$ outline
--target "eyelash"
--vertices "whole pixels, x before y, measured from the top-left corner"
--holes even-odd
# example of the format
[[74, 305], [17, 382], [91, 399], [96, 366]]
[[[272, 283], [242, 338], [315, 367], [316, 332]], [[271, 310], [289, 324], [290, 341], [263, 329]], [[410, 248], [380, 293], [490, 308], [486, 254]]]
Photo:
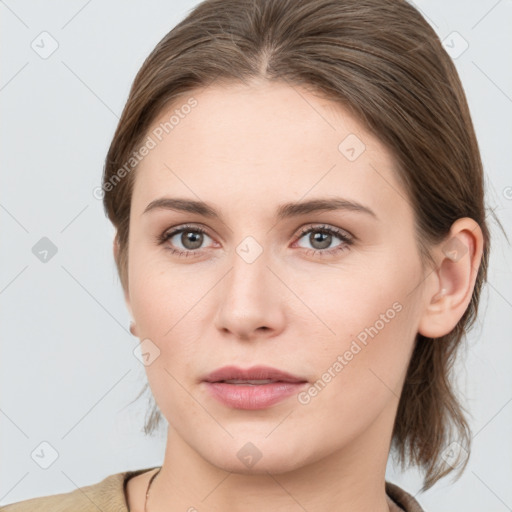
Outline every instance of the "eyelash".
[[[348, 250], [353, 243], [352, 237], [337, 229], [325, 225], [303, 228], [298, 236], [298, 241], [305, 235], [311, 232], [320, 232], [326, 234], [332, 235], [338, 238], [343, 242], [334, 248], [322, 250], [316, 249], [305, 249], [309, 255], [315, 255], [319, 252], [321, 257], [333, 255]], [[162, 245], [177, 234], [188, 231], [196, 233], [201, 233], [209, 236], [206, 230], [198, 226], [190, 225], [184, 225], [170, 231], [165, 231], [161, 234], [157, 236], [157, 244]], [[181, 257], [188, 257], [199, 252], [201, 250], [181, 250], [166, 246], [165, 249], [171, 252], [171, 254]]]

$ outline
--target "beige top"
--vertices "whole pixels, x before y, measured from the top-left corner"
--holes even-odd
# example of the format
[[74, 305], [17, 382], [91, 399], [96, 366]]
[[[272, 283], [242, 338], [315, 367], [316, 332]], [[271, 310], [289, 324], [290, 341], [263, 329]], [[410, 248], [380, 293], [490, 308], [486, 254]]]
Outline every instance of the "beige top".
[[[144, 472], [154, 470], [157, 466], [154, 467], [112, 474], [98, 483], [82, 487], [66, 493], [32, 498], [0, 507], [0, 511], [11, 512], [99, 512], [129, 512], [125, 491], [127, 480]], [[386, 481], [385, 486], [391, 512], [424, 512], [418, 502], [408, 493], [396, 485]]]

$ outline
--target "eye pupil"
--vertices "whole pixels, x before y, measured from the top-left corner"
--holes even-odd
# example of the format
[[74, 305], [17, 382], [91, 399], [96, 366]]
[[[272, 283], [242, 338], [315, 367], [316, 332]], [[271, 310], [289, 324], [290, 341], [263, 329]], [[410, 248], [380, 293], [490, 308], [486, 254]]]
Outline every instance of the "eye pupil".
[[320, 242], [320, 247], [315, 247], [319, 249], [324, 249], [329, 247], [331, 243], [331, 241], [332, 235], [328, 234], [329, 233], [319, 232], [318, 231], [310, 234], [310, 241], [311, 241], [313, 246], [314, 246], [313, 242]]
[[184, 247], [189, 250], [193, 250], [199, 248], [202, 244], [203, 238], [203, 234], [198, 232], [190, 231], [183, 232], [181, 237], [181, 241]]

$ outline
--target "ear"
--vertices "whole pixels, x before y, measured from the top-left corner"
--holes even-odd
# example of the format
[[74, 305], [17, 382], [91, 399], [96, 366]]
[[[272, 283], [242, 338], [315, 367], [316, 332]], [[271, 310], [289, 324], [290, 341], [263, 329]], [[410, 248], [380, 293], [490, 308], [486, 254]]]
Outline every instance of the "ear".
[[435, 270], [428, 277], [428, 285], [426, 286], [425, 305], [417, 331], [425, 337], [437, 338], [445, 335], [452, 331], [466, 310], [471, 300], [474, 287], [483, 252], [483, 235], [479, 224], [471, 218], [463, 217], [454, 222], [448, 235], [443, 242], [434, 249], [434, 257], [437, 263]]
[[[118, 261], [119, 253], [119, 244], [117, 234], [116, 232], [113, 243], [113, 252], [114, 258], [116, 262]], [[129, 294], [127, 289], [123, 286], [123, 290], [125, 302], [128, 309], [130, 313], [130, 315], [133, 319], [133, 313], [131, 307], [130, 299]]]

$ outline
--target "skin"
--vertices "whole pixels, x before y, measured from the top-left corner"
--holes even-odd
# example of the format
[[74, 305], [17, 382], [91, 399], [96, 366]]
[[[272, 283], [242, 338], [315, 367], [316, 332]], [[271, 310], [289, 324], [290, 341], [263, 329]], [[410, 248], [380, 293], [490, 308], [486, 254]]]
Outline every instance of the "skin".
[[[245, 511], [389, 511], [384, 484], [393, 424], [407, 368], [417, 333], [436, 338], [451, 331], [469, 305], [482, 252], [482, 232], [470, 218], [456, 220], [447, 239], [457, 238], [467, 251], [457, 262], [445, 256], [441, 245], [432, 249], [438, 266], [432, 271], [422, 269], [414, 237], [413, 211], [396, 179], [392, 154], [341, 106], [321, 98], [300, 87], [254, 81], [249, 85], [218, 85], [192, 92], [163, 113], [152, 128], [163, 122], [192, 95], [199, 103], [142, 161], [136, 171], [130, 219], [127, 303], [140, 341], [149, 338], [161, 354], [145, 368], [155, 400], [169, 424], [163, 467], [152, 485], [147, 511]], [[300, 404], [295, 395], [262, 411], [240, 410], [223, 405], [210, 395], [201, 380], [208, 373], [229, 363], [246, 368], [260, 363], [281, 369], [315, 383], [361, 332], [374, 324], [397, 301], [403, 308], [365, 345], [308, 404]], [[373, 210], [378, 218], [356, 211], [323, 211], [278, 221], [274, 217], [277, 206], [286, 202], [336, 196], [360, 202]], [[142, 214], [149, 202], [164, 196], [206, 201], [222, 214], [222, 221], [195, 214], [161, 209]], [[195, 255], [179, 258], [164, 247], [187, 251], [191, 246], [180, 233], [160, 246], [155, 240], [161, 233], [188, 223], [208, 231]], [[301, 235], [299, 229], [321, 225], [345, 230], [357, 239], [337, 254], [319, 254], [346, 244], [335, 235], [324, 246], [313, 237], [317, 232]], [[131, 511], [142, 511], [151, 470], [128, 481], [127, 498]], [[337, 148], [348, 134], [355, 134], [367, 148], [351, 162]], [[237, 245], [251, 235], [264, 251], [250, 264], [236, 253]], [[249, 441], [263, 454], [255, 466], [246, 467], [236, 454]]]

